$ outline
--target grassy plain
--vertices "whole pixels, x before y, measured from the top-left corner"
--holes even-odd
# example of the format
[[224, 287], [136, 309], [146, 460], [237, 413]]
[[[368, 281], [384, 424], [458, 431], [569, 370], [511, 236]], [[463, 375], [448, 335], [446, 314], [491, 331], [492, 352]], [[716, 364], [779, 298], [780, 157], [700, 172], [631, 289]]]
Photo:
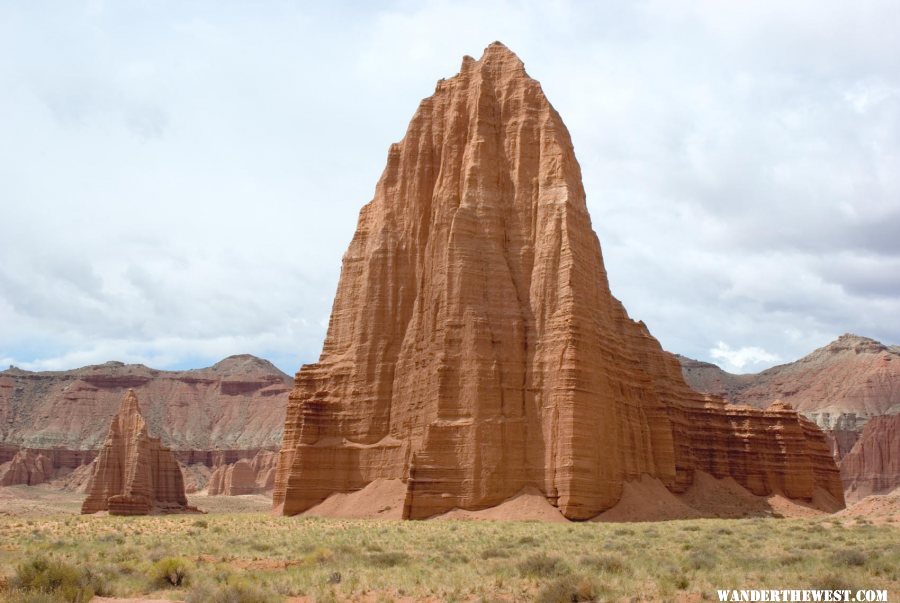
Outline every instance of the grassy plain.
[[[102, 596], [159, 598], [192, 601], [267, 601], [416, 600], [447, 601], [716, 600], [716, 588], [850, 588], [887, 589], [891, 597], [900, 596], [900, 525], [894, 522], [874, 525], [864, 520], [807, 519], [700, 520], [626, 524], [459, 521], [397, 521], [275, 517], [263, 512], [245, 512], [254, 506], [248, 503], [243, 510], [201, 515], [134, 517], [84, 516], [64, 514], [49, 516], [0, 516], [0, 601], [35, 601], [89, 600], [91, 591]], [[69, 588], [52, 585], [70, 580]]]

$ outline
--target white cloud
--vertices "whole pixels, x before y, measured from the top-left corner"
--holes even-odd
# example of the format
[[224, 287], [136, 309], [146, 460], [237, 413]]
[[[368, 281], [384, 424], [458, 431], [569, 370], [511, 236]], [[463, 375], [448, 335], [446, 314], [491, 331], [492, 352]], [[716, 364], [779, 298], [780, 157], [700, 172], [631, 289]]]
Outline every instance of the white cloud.
[[726, 343], [719, 341], [714, 348], [710, 349], [709, 353], [711, 357], [717, 360], [723, 361], [723, 367], [726, 371], [739, 373], [746, 372], [752, 372], [752, 370], [745, 371], [744, 368], [751, 369], [760, 365], [764, 365], [781, 360], [777, 355], [768, 352], [762, 348], [754, 346], [747, 346], [737, 349], [733, 349]]
[[371, 4], [256, 3], [252, 6], [206, 1], [191, 3], [6, 3], [0, 6], [0, 113], [17, 117], [0, 121], [0, 216], [0, 358], [17, 365], [54, 368], [113, 359], [141, 361], [164, 368], [211, 363], [223, 355], [248, 352], [270, 357], [289, 373], [319, 354], [341, 261], [361, 206], [370, 199], [390, 143], [401, 138], [418, 101], [432, 92], [436, 79], [454, 75], [464, 54], [476, 55], [498, 38], [519, 54], [568, 124], [583, 171], [591, 216], [600, 238], [613, 291], [669, 350], [709, 360], [721, 341], [746, 370], [762, 368], [774, 361], [741, 352], [755, 347], [789, 361], [848, 331], [900, 343], [900, 86], [900, 40], [891, 29], [900, 18], [900, 5], [890, 1], [855, 4], [807, 2], [489, 2], [436, 0]]

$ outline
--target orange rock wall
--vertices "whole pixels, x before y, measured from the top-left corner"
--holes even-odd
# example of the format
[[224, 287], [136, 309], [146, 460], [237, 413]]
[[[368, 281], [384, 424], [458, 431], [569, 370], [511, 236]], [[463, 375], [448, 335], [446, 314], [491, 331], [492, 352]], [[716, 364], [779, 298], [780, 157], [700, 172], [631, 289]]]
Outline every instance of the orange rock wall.
[[840, 481], [821, 434], [788, 410], [726, 409], [721, 401], [702, 397], [685, 385], [676, 359], [662, 350], [642, 324], [633, 322], [609, 290], [600, 247], [590, 223], [578, 165], [566, 127], [517, 57], [497, 43], [478, 61], [466, 57], [459, 75], [439, 82], [434, 95], [422, 101], [402, 142], [392, 146], [373, 201], [361, 210], [356, 234], [347, 252], [320, 362], [301, 368], [289, 401], [273, 499], [285, 515], [302, 512], [333, 493], [359, 490], [375, 479], [401, 479], [406, 483], [405, 518], [424, 518], [456, 508], [475, 509], [496, 505], [528, 486], [536, 487], [570, 519], [588, 519], [617, 503], [624, 483], [648, 473], [676, 492], [690, 485], [695, 467], [719, 476], [731, 475], [756, 492], [786, 490], [790, 496], [811, 499], [817, 485], [841, 497]]
[[872, 418], [865, 426], [859, 440], [840, 463], [840, 470], [848, 499], [855, 501], [871, 494], [882, 494], [890, 492], [900, 486], [900, 415], [887, 415]]
[[273, 489], [278, 454], [271, 451], [260, 451], [251, 459], [241, 459], [233, 463], [219, 465], [210, 476], [207, 488], [207, 494], [212, 496], [217, 495], [231, 496], [260, 493]]

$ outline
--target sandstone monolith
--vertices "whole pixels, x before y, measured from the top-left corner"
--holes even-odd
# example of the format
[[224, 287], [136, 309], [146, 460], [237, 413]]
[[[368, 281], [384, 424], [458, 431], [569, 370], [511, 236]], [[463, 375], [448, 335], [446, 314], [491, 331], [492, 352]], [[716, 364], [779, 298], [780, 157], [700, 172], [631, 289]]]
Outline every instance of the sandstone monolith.
[[83, 503], [81, 513], [88, 514], [105, 510], [114, 515], [140, 515], [155, 512], [176, 512], [197, 510], [188, 506], [181, 470], [172, 452], [161, 444], [159, 439], [149, 436], [146, 423], [141, 415], [138, 400], [133, 390], [128, 390], [117, 414], [112, 420], [107, 437], [99, 454], [93, 464], [93, 470], [86, 489], [87, 497]]
[[361, 210], [356, 233], [346, 254], [320, 361], [300, 368], [289, 400], [274, 492], [275, 508], [288, 515], [303, 512], [333, 494], [358, 491], [377, 480], [401, 480], [405, 489], [403, 518], [425, 518], [454, 509], [480, 509], [496, 505], [523, 491], [538, 491], [567, 518], [581, 520], [595, 516], [619, 501], [625, 483], [649, 475], [676, 493], [687, 490], [697, 469], [718, 477], [731, 476], [755, 494], [776, 492], [810, 501], [819, 489], [843, 502], [840, 478], [820, 430], [788, 408], [727, 407], [721, 399], [699, 395], [685, 384], [676, 358], [664, 352], [642, 323], [632, 321], [610, 291], [599, 245], [588, 215], [580, 168], [566, 127], [522, 62], [501, 43], [489, 45], [480, 61], [465, 56], [459, 75], [439, 82], [433, 95], [421, 102], [401, 143], [392, 145], [373, 200]]

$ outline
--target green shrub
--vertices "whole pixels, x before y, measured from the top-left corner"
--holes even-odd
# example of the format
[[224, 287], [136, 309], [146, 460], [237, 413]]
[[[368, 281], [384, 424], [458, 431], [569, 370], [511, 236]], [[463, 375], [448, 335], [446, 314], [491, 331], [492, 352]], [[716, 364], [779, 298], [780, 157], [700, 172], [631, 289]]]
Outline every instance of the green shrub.
[[400, 552], [378, 552], [369, 555], [370, 564], [379, 567], [393, 567], [406, 564], [410, 561], [410, 557], [406, 553]]
[[560, 576], [568, 573], [567, 569], [560, 558], [543, 553], [539, 553], [531, 556], [518, 564], [518, 568], [521, 574], [526, 577], [535, 577], [546, 578], [556, 576]]
[[687, 566], [696, 570], [708, 570], [713, 568], [716, 566], [717, 558], [714, 552], [707, 549], [695, 549], [690, 552], [687, 557]]
[[543, 587], [534, 599], [538, 603], [569, 603], [593, 601], [598, 600], [600, 590], [595, 582], [591, 579], [583, 576], [569, 575], [557, 579]]
[[841, 549], [836, 551], [832, 555], [832, 561], [833, 565], [849, 567], [860, 567], [865, 566], [868, 560], [866, 554], [860, 551], [852, 549]]
[[486, 560], [493, 558], [506, 558], [510, 556], [509, 550], [493, 547], [482, 550], [481, 558]]
[[597, 555], [593, 556], [582, 557], [579, 561], [581, 565], [596, 571], [615, 574], [624, 573], [627, 569], [625, 564], [619, 557], [612, 555]]
[[19, 565], [10, 584], [13, 588], [22, 591], [23, 595], [36, 596], [48, 595], [52, 599], [76, 603], [88, 602], [95, 594], [90, 577], [83, 571], [60, 561], [37, 557], [29, 560]]
[[151, 576], [155, 583], [162, 587], [179, 587], [186, 583], [188, 577], [189, 565], [187, 561], [183, 559], [174, 557], [168, 557], [160, 560], [153, 565], [151, 572]]

